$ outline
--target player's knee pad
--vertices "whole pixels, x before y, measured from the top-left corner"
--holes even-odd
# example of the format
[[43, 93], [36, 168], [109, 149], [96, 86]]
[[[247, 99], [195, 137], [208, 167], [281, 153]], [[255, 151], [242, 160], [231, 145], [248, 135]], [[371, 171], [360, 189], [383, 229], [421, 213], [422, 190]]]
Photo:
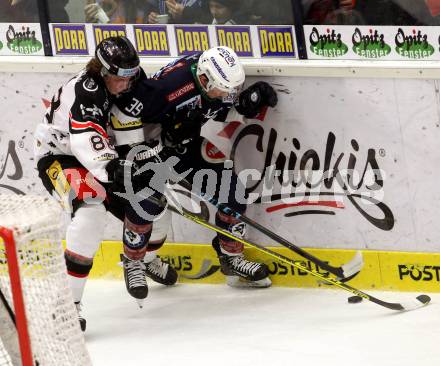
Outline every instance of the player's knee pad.
[[157, 220], [153, 222], [153, 228], [147, 249], [147, 251], [155, 251], [159, 249], [164, 243], [166, 239], [169, 228], [171, 224], [171, 212], [167, 209], [162, 216]]
[[66, 249], [65, 254], [65, 259], [67, 270], [67, 276], [70, 288], [75, 302], [81, 301], [83, 294], [85, 285], [89, 274], [93, 264], [93, 258], [87, 258], [70, 251]]
[[68, 274], [74, 277], [79, 278], [85, 278], [88, 276], [93, 264], [93, 258], [85, 257], [66, 249], [64, 254], [66, 263], [67, 270]]
[[67, 250], [82, 257], [89, 258], [93, 258], [103, 238], [106, 219], [106, 210], [103, 204], [87, 204], [83, 203], [76, 211], [67, 229], [66, 236], [66, 246]]
[[[232, 216], [224, 214], [223, 212], [217, 212], [215, 219], [216, 225], [225, 230], [229, 231], [233, 235], [239, 238], [244, 238], [246, 231], [246, 224]], [[217, 241], [220, 247], [221, 252], [232, 255], [237, 254], [241, 254], [244, 249], [244, 245], [239, 241], [222, 234], [218, 233], [216, 242]]]
[[124, 219], [123, 236], [122, 240], [124, 245], [124, 254], [129, 258], [133, 260], [137, 260], [143, 258], [147, 250], [147, 246], [151, 235], [152, 227], [152, 223], [148, 222], [143, 224], [138, 224], [131, 222], [127, 217]]

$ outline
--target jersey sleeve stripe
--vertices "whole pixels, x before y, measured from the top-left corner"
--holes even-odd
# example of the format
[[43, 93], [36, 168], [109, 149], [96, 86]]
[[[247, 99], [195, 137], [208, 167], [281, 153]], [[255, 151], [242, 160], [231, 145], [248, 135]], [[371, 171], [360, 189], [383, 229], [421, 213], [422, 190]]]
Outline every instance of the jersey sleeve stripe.
[[84, 130], [93, 129], [97, 131], [100, 135], [107, 139], [108, 139], [108, 135], [104, 129], [98, 124], [90, 121], [77, 121], [73, 119], [71, 113], [70, 116], [70, 123], [72, 130], [79, 132]]

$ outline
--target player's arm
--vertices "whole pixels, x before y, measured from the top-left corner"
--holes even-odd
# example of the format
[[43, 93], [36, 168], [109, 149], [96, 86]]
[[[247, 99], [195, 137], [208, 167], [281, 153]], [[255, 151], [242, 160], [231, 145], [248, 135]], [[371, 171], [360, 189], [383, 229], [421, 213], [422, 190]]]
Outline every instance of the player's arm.
[[89, 171], [99, 180], [103, 182], [110, 182], [106, 169], [106, 165], [113, 159], [117, 158], [117, 153], [109, 140], [109, 136], [106, 129], [108, 117], [107, 111], [104, 107], [108, 101], [106, 93], [89, 78], [90, 84], [88, 88], [84, 87], [87, 81], [77, 83], [75, 90], [76, 97], [69, 114], [70, 143], [72, 152], [82, 165]]

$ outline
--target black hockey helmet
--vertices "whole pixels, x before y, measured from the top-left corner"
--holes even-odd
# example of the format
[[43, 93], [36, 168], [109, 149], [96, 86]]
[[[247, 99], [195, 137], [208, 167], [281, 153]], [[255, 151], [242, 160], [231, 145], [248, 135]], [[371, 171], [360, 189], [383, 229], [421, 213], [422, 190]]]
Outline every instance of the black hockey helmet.
[[109, 37], [100, 42], [96, 48], [95, 55], [102, 65], [103, 66], [102, 73], [114, 75], [122, 77], [132, 77], [137, 75], [139, 71], [139, 63], [140, 63], [138, 55], [132, 43], [125, 36], [119, 36], [115, 37]]

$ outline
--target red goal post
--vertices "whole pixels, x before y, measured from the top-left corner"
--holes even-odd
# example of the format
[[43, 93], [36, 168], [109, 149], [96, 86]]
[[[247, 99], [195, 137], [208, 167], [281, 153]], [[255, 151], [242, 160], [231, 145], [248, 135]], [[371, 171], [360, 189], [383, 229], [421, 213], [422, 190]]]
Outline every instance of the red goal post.
[[23, 196], [0, 194], [0, 366], [10, 366], [21, 365], [25, 366], [44, 365], [87, 366], [91, 363], [79, 325], [77, 313], [67, 279], [63, 250], [61, 242], [62, 212], [57, 203], [49, 197], [30, 195]]

